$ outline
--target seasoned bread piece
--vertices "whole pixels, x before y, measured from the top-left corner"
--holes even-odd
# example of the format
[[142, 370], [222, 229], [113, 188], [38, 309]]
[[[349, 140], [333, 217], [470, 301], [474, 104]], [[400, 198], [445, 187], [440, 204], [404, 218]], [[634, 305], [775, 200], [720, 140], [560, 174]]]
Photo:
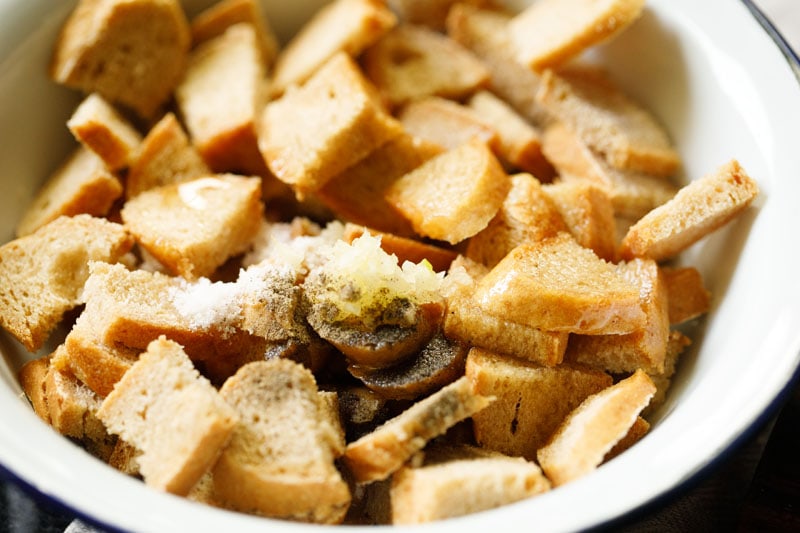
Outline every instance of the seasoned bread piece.
[[355, 58], [397, 24], [397, 18], [382, 0], [335, 0], [317, 11], [283, 49], [277, 58], [272, 75], [270, 90], [275, 95], [281, 95], [291, 84], [303, 84], [318, 68], [341, 51]]
[[561, 181], [570, 182], [588, 182], [601, 187], [611, 199], [615, 214], [619, 218], [637, 220], [649, 211], [671, 199], [679, 189], [669, 181], [654, 175], [617, 169], [611, 166], [602, 155], [592, 150], [576, 133], [563, 123], [558, 122], [548, 126], [543, 132], [542, 147], [543, 152], [559, 173]]
[[709, 311], [710, 307], [711, 294], [705, 285], [701, 273], [694, 267], [684, 266], [686, 267], [662, 267], [661, 271], [668, 296], [668, 308], [669, 320], [671, 325], [679, 324], [695, 318]]
[[349, 444], [343, 457], [344, 462], [356, 481], [361, 483], [385, 479], [395, 472], [430, 440], [445, 433], [448, 429], [461, 421], [474, 415], [490, 404], [494, 398], [476, 393], [467, 377], [463, 377], [424, 399], [417, 402], [399, 415], [389, 420], [372, 432]]
[[687, 347], [691, 345], [691, 339], [677, 330], [672, 330], [669, 337], [663, 371], [659, 373], [650, 373], [649, 376], [656, 386], [656, 391], [649, 404], [640, 414], [644, 417], [649, 417], [665, 402], [667, 393], [671, 385], [672, 379], [676, 371], [678, 360]]
[[441, 31], [445, 30], [446, 24], [446, 18], [451, 8], [456, 4], [463, 3], [473, 6], [482, 7], [491, 7], [495, 4], [493, 0], [387, 0], [387, 3], [397, 15], [401, 23], [423, 25], [433, 29]]
[[255, 31], [263, 62], [267, 66], [271, 65], [276, 57], [279, 50], [278, 40], [261, 7], [261, 2], [254, 0], [219, 0], [193, 18], [190, 22], [193, 47], [223, 34], [229, 27], [239, 23], [248, 23], [252, 25]]
[[[162, 334], [179, 343], [211, 380], [220, 383], [245, 362], [262, 359], [270, 340], [258, 335], [266, 335], [266, 327], [262, 328], [248, 316], [258, 314], [274, 331], [281, 330], [285, 319], [268, 306], [276, 304], [269, 296], [270, 287], [266, 282], [249, 279], [241, 283], [210, 283], [207, 279], [188, 284], [184, 279], [141, 270], [129, 271], [122, 266], [92, 263], [90, 276], [85, 285], [86, 308], [78, 320], [78, 324], [87, 321], [86, 327], [94, 333], [95, 344], [114, 347], [123, 346], [141, 351]], [[280, 312], [295, 313], [289, 305], [283, 305]], [[289, 304], [286, 300], [279, 300], [279, 304]], [[71, 348], [68, 335], [67, 346]]]
[[323, 523], [337, 523], [342, 520], [350, 502], [348, 487], [335, 467], [329, 417], [327, 415], [312, 374], [299, 364], [281, 358], [247, 364], [225, 382], [220, 391], [221, 398], [234, 408], [240, 421], [235, 428], [229, 444], [222, 453], [213, 469], [214, 493], [224, 506], [247, 512], [253, 512], [271, 517]]
[[498, 143], [497, 131], [490, 125], [479, 118], [477, 114], [467, 107], [451, 100], [435, 96], [429, 96], [411, 102], [398, 111], [398, 117], [406, 131], [414, 136], [436, 144], [446, 149], [454, 149], [474, 139], [482, 141], [494, 150]]
[[149, 131], [141, 143], [139, 150], [128, 171], [125, 182], [125, 195], [129, 200], [144, 191], [165, 185], [180, 183], [207, 175], [212, 173], [188, 137], [174, 114], [170, 112], [164, 115]]
[[392, 523], [397, 525], [425, 523], [469, 514], [494, 508], [534, 496], [549, 490], [550, 484], [536, 464], [519, 457], [512, 457], [468, 446], [449, 448], [441, 447], [425, 452], [425, 463], [418, 467], [404, 467], [392, 477], [391, 496]]
[[478, 118], [493, 127], [497, 133], [498, 139], [496, 150], [501, 159], [507, 167], [531, 173], [540, 180], [548, 181], [553, 176], [553, 168], [544, 156], [541, 150], [541, 137], [538, 129], [516, 112], [512, 107], [499, 97], [486, 90], [481, 90], [474, 94], [468, 101], [468, 106], [476, 113]]
[[138, 130], [98, 93], [92, 93], [79, 105], [67, 122], [67, 126], [78, 141], [98, 155], [111, 171], [118, 171], [128, 166], [141, 143], [142, 137]]
[[245, 251], [256, 235], [262, 219], [261, 179], [230, 175], [218, 175], [204, 177], [178, 184], [167, 185], [146, 191], [126, 202], [121, 213], [124, 223], [142, 246], [172, 272], [190, 279], [209, 276], [229, 258]]
[[[264, 159], [275, 176], [302, 192], [313, 192], [347, 168], [357, 163], [378, 147], [403, 133], [402, 126], [384, 110], [377, 100], [374, 87], [367, 81], [354, 61], [343, 52], [333, 56], [301, 87], [288, 92], [280, 99], [270, 102], [264, 109], [260, 126], [259, 146]], [[336, 4], [349, 4], [341, 1]]]
[[55, 47], [49, 73], [56, 82], [90, 93], [97, 92], [110, 102], [131, 108], [144, 118], [151, 118], [166, 101], [182, 76], [190, 43], [189, 25], [178, 0], [81, 0], [63, 26]]
[[221, 399], [216, 389], [199, 374], [180, 345], [162, 336], [153, 342], [104, 400], [97, 414], [110, 431], [138, 449], [141, 453], [136, 459], [145, 484], [178, 495], [186, 495], [212, 465], [228, 442], [239, 417], [233, 408]]
[[456, 3], [448, 14], [446, 23], [448, 35], [467, 48], [484, 61], [491, 73], [490, 90], [507, 102], [519, 113], [535, 125], [540, 126], [549, 119], [549, 114], [535, 98], [540, 83], [538, 74], [518, 61], [509, 33], [508, 25], [512, 15], [503, 12], [477, 8], [463, 3]]
[[485, 312], [474, 298], [476, 283], [486, 273], [479, 271], [484, 267], [475, 264], [460, 255], [454, 262], [444, 280], [443, 291], [446, 296], [446, 308], [443, 326], [443, 331], [448, 338], [494, 352], [532, 361], [545, 366], [553, 366], [561, 363], [568, 341], [568, 333], [545, 331], [522, 324], [501, 319]]
[[482, 62], [469, 51], [446, 35], [423, 26], [404, 24], [396, 27], [364, 52], [362, 62], [366, 75], [376, 86], [391, 108], [428, 96], [436, 96], [459, 100], [488, 85], [489, 72]]
[[603, 188], [588, 182], [576, 181], [558, 181], [560, 182], [544, 185], [543, 191], [553, 202], [569, 230], [579, 244], [594, 251], [599, 257], [608, 261], [616, 260], [617, 242], [617, 227], [615, 219], [613, 203], [610, 197]]
[[629, 262], [620, 264], [617, 269], [624, 277], [640, 288], [640, 305], [646, 317], [645, 326], [632, 332], [620, 335], [571, 335], [567, 349], [566, 358], [617, 374], [635, 371], [640, 368], [651, 374], [663, 373], [670, 330], [667, 287], [655, 261], [635, 259]]
[[638, 442], [649, 432], [651, 426], [649, 422], [640, 416], [637, 417], [633, 424], [623, 437], [607, 452], [603, 458], [602, 463], [605, 463], [618, 456]]
[[387, 254], [396, 256], [399, 264], [409, 261], [413, 263], [420, 263], [426, 260], [434, 272], [446, 272], [458, 254], [455, 250], [419, 241], [415, 239], [402, 237], [388, 233], [378, 232], [372, 229], [348, 223], [345, 227], [342, 239], [346, 242], [351, 242], [365, 233], [380, 237], [380, 246]]
[[197, 46], [190, 54], [185, 75], [175, 90], [175, 99], [193, 143], [212, 171], [264, 176], [268, 173], [258, 149], [256, 127], [263, 103], [263, 86], [266, 75], [266, 67], [261, 55], [255, 29], [250, 23], [240, 23], [229, 27], [221, 34]]
[[18, 379], [22, 390], [30, 403], [33, 410], [40, 419], [49, 424], [50, 422], [50, 415], [47, 402], [46, 387], [46, 380], [50, 366], [50, 355], [45, 355], [28, 361], [20, 367], [18, 374]]
[[92, 260], [116, 262], [131, 249], [134, 240], [123, 226], [87, 215], [78, 215], [74, 217], [60, 217], [27, 236], [16, 239], [0, 247], [0, 325], [10, 333], [32, 353], [42, 347], [51, 332], [61, 320], [65, 312], [78, 306], [83, 301], [81, 292], [89, 273], [88, 262]]
[[409, 221], [386, 200], [385, 195], [393, 182], [444, 150], [438, 146], [406, 134], [402, 134], [376, 149], [363, 159], [331, 179], [317, 192], [320, 199], [341, 219], [366, 226], [372, 229], [393, 234], [402, 237], [414, 237], [415, 233]]
[[511, 456], [520, 456], [533, 461], [538, 449], [545, 444], [566, 416], [586, 398], [612, 384], [612, 378], [604, 372], [570, 364], [563, 364], [552, 367], [544, 367], [531, 362], [515, 358], [501, 356], [478, 348], [471, 348], [467, 359], [466, 376], [480, 394], [498, 398], [490, 406], [473, 416], [473, 427], [476, 441], [481, 447], [497, 451]]
[[646, 406], [655, 392], [655, 386], [645, 372], [637, 370], [633, 375], [584, 400], [563, 422], [552, 439], [538, 451], [537, 458], [541, 467], [554, 486], [559, 486], [587, 474], [595, 469], [617, 442], [622, 439], [634, 424], [640, 411]]
[[612, 334], [629, 333], [644, 326], [646, 317], [640, 306], [639, 286], [625, 278], [613, 265], [599, 258], [590, 250], [579, 245], [570, 234], [562, 233], [556, 236], [542, 241], [518, 245], [479, 282], [476, 297], [486, 311], [504, 319], [551, 331], [564, 331], [589, 334]]
[[412, 226], [420, 235], [446, 241], [454, 244], [474, 235], [486, 227], [497, 212], [510, 188], [510, 180], [498, 161], [487, 145], [476, 138], [465, 144], [432, 158], [394, 182], [387, 194], [388, 200], [411, 221]]
[[673, 199], [648, 213], [632, 226], [622, 241], [620, 251], [622, 258], [645, 257], [660, 261], [673, 257], [705, 236], [723, 226], [748, 207], [759, 192], [758, 186], [736, 160], [732, 160], [714, 171], [682, 187]]
[[70, 216], [85, 214], [100, 217], [107, 214], [116, 200], [122, 195], [123, 188], [120, 180], [107, 169], [101, 159], [88, 149], [81, 146], [72, 152], [68, 157], [37, 191], [18, 223], [16, 229], [17, 236], [21, 237], [32, 233], [39, 228], [61, 216]]
[[667, 133], [663, 127], [649, 111], [623, 92], [605, 73], [594, 67], [576, 66], [558, 71], [546, 70], [543, 74], [536, 98], [551, 114], [578, 134], [585, 143], [604, 156], [610, 165], [620, 169], [644, 172], [661, 176], [671, 176], [677, 171], [681, 163], [679, 154], [674, 149]]
[[509, 32], [515, 47], [519, 61], [535, 70], [562, 65], [591, 46], [610, 39], [618, 34], [640, 17], [646, 0], [538, 0], [514, 17], [509, 26]]
[[552, 198], [546, 194], [539, 180], [526, 172], [510, 176], [511, 188], [498, 212], [485, 228], [469, 239], [465, 252], [466, 257], [491, 268], [501, 261], [512, 249], [521, 244], [538, 241], [552, 237], [568, 229]]

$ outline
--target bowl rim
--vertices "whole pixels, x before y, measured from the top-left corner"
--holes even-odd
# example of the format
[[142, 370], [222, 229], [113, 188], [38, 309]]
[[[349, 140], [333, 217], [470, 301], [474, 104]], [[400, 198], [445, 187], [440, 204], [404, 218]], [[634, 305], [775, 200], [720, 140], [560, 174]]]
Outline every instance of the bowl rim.
[[[630, 523], [649, 511], [665, 506], [678, 495], [707, 477], [748, 441], [772, 419], [783, 405], [794, 388], [800, 384], [800, 362], [798, 362], [780, 390], [776, 391], [766, 407], [745, 427], [732, 437], [722, 450], [686, 478], [642, 504], [620, 515], [612, 517], [593, 526], [599, 528], [613, 527]], [[119, 526], [100, 519], [89, 511], [74, 507], [61, 497], [43, 492], [19, 473], [19, 469], [11, 465], [0, 463], [0, 477], [16, 484], [35, 499], [68, 512], [87, 524], [101, 528], [105, 531], [127, 531]], [[792, 71], [796, 82], [800, 87], [800, 57], [773, 23], [752, 0], [738, 0], [744, 5], [761, 28], [778, 48]]]

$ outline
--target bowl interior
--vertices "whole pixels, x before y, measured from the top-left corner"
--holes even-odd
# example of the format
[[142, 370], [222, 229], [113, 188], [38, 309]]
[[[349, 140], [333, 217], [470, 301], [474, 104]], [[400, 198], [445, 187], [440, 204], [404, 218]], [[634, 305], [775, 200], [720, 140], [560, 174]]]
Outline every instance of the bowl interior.
[[[606, 66], [629, 93], [653, 110], [667, 128], [685, 162], [681, 179], [693, 180], [735, 157], [759, 183], [762, 193], [752, 208], [735, 222], [689, 249], [681, 260], [700, 269], [713, 295], [712, 312], [689, 332], [695, 342], [683, 360], [666, 403], [657, 415], [652, 432], [633, 449], [585, 478], [531, 500], [467, 518], [435, 524], [437, 531], [536, 521], [544, 529], [576, 529], [598, 524], [628, 512], [680, 484], [705, 467], [755, 423], [788, 383], [800, 360], [800, 285], [794, 272], [799, 257], [790, 232], [800, 227], [800, 211], [793, 205], [800, 197], [800, 156], [795, 145], [800, 136], [800, 87], [784, 57], [742, 3], [719, 0], [649, 0], [644, 16], [616, 40], [593, 51], [592, 59]], [[235, 527], [240, 532], [263, 527], [263, 520], [206, 508], [152, 490], [111, 470], [44, 426], [27, 406], [15, 375], [20, 366], [32, 357], [5, 333], [0, 334], [0, 406], [7, 421], [0, 437], [0, 463], [39, 490], [100, 521], [125, 528], [167, 529], [177, 521], [200, 532]], [[74, 2], [0, 0], [0, 185], [0, 243], [10, 240], [17, 220], [36, 189], [75, 144], [64, 124], [81, 97], [48, 81], [46, 68], [56, 32]], [[310, 12], [325, 2], [296, 0], [292, 2], [267, 1], [264, 8], [282, 39], [292, 34]], [[190, 15], [212, 2], [184, 2]], [[617, 496], [611, 501], [595, 496], [611, 487]], [[297, 524], [269, 522], [276, 529], [301, 529]], [[130, 511], [136, 508], [149, 508], [145, 517]]]

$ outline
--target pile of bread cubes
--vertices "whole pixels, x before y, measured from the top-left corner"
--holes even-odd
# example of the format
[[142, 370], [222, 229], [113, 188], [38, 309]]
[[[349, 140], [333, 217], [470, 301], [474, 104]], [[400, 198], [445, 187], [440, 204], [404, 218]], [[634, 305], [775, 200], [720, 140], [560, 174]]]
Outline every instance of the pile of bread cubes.
[[44, 421], [103, 461], [155, 488], [232, 511], [313, 523], [421, 523], [481, 511], [535, 496], [588, 474], [647, 435], [650, 415], [662, 404], [680, 355], [691, 342], [682, 327], [710, 310], [710, 295], [698, 270], [672, 261], [678, 254], [745, 210], [759, 189], [735, 159], [679, 184], [681, 158], [659, 121], [583, 53], [630, 27], [645, 10], [644, 0], [539, 0], [523, 11], [509, 14], [486, 0], [335, 0], [326, 4], [285, 44], [280, 45], [257, 0], [221, 0], [190, 18], [177, 0], [81, 0], [65, 21], [52, 55], [51, 78], [85, 96], [65, 125], [77, 140], [75, 149], [39, 190], [16, 227], [17, 238], [0, 247], [0, 324], [32, 354], [18, 376], [33, 409]]

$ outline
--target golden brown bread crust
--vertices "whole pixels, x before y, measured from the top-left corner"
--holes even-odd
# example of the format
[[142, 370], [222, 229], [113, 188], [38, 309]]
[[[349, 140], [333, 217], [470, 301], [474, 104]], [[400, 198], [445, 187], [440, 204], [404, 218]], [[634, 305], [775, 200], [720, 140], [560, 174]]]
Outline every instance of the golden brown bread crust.
[[397, 111], [397, 115], [406, 131], [412, 135], [447, 149], [454, 149], [474, 139], [485, 142], [493, 151], [497, 151], [498, 141], [498, 133], [491, 124], [480, 119], [478, 115], [474, 110], [455, 101], [437, 96], [427, 96], [410, 102]]
[[55, 81], [88, 93], [97, 92], [111, 102], [121, 104], [132, 109], [145, 118], [151, 118], [166, 101], [182, 75], [190, 42], [189, 25], [178, 0], [82, 0], [73, 11], [63, 27], [56, 44], [50, 67], [50, 75]]
[[648, 213], [629, 229], [620, 246], [620, 255], [626, 259], [639, 257], [662, 261], [673, 257], [705, 236], [722, 227], [748, 207], [759, 193], [759, 187], [736, 160], [732, 160], [684, 187], [670, 201]]

